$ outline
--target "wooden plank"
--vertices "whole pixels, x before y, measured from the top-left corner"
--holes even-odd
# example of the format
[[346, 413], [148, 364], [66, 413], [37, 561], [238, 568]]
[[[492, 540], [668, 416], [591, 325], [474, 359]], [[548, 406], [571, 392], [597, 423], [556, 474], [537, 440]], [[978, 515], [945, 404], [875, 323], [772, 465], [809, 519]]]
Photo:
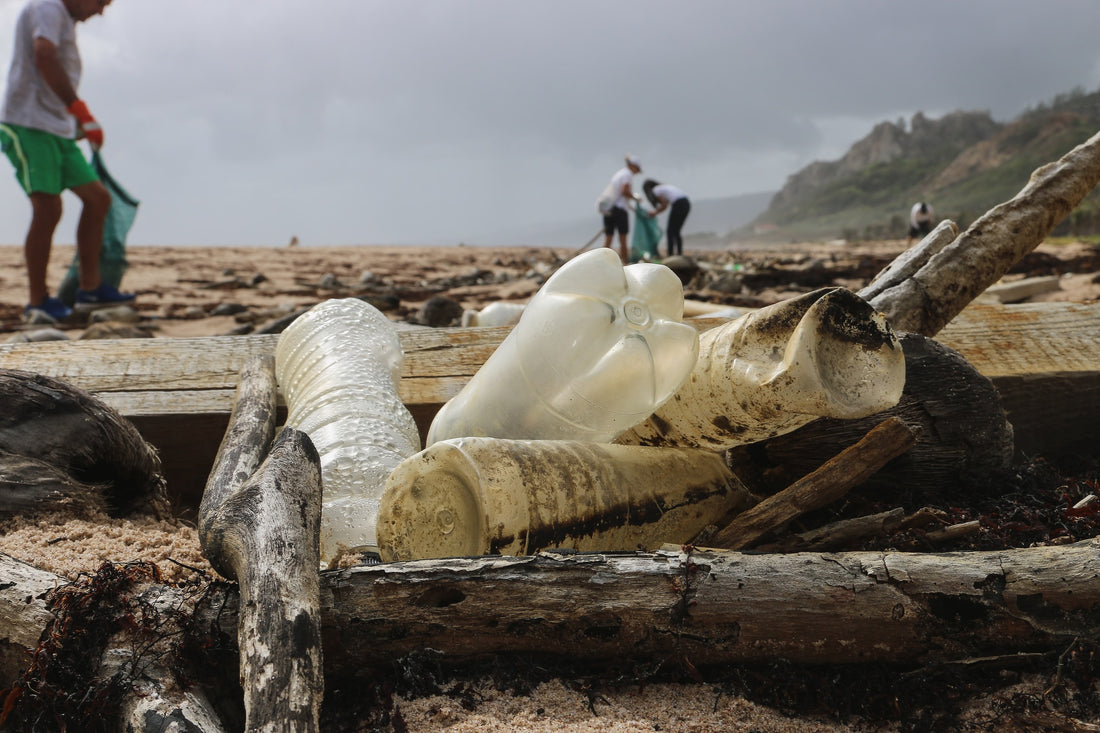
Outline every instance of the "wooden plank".
[[[155, 339], [67, 341], [0, 345], [0, 367], [33, 371], [61, 379], [93, 393], [133, 421], [148, 441], [160, 450], [171, 492], [184, 497], [199, 495], [228, 421], [241, 367], [252, 356], [274, 352], [278, 335]], [[1046, 452], [1055, 447], [1076, 451], [1081, 446], [1100, 444], [1100, 422], [1094, 419], [1100, 411], [1100, 303], [1036, 303], [1009, 305], [972, 304], [941, 331], [937, 339], [960, 353], [997, 386], [1017, 432], [1017, 447], [1026, 452]], [[416, 420], [423, 437], [437, 409], [460, 390], [510, 331], [508, 327], [403, 330], [398, 333], [406, 356], [399, 393]], [[722, 319], [689, 319], [701, 331], [726, 322]]]

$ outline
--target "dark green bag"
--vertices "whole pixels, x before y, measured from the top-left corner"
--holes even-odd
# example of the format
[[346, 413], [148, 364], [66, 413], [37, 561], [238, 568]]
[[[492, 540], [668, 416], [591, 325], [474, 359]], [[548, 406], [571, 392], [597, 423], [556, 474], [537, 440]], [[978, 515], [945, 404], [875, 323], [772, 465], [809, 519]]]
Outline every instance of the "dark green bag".
[[642, 205], [636, 205], [635, 210], [635, 224], [631, 244], [631, 261], [635, 262], [643, 260], [654, 261], [659, 260], [658, 251], [658, 246], [663, 234], [656, 217], [650, 217]]
[[[105, 221], [103, 239], [99, 262], [101, 280], [119, 289], [124, 274], [128, 266], [125, 251], [125, 240], [136, 216], [139, 202], [128, 193], [108, 172], [98, 151], [94, 151], [89, 161], [101, 180], [111, 194], [111, 204]], [[74, 259], [59, 288], [58, 298], [71, 307], [75, 301], [76, 291], [79, 285], [78, 257], [74, 254]]]

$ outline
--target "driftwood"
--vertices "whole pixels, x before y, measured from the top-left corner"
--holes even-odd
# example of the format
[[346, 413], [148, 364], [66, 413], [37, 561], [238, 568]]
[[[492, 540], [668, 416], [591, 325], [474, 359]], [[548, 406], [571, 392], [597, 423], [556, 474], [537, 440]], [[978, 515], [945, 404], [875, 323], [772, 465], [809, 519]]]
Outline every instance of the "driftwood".
[[319, 731], [320, 704], [324, 689], [320, 633], [319, 540], [321, 505], [321, 483], [319, 457], [307, 435], [286, 427], [267, 451], [275, 427], [276, 387], [273, 357], [260, 357], [248, 363], [242, 373], [234, 411], [200, 507], [199, 528], [203, 550], [218, 571], [239, 583], [241, 598], [238, 634], [247, 731]]
[[166, 517], [169, 511], [158, 456], [128, 420], [94, 396], [67, 383], [42, 375], [18, 370], [0, 369], [0, 403], [5, 407], [0, 414], [0, 516], [41, 512], [62, 505], [106, 510], [118, 516], [142, 509]]
[[[859, 293], [886, 316], [895, 329], [934, 336], [984, 290], [995, 283], [1026, 254], [1038, 246], [1056, 225], [1061, 222], [1100, 181], [1100, 132], [1056, 161], [1036, 169], [1027, 184], [1015, 197], [984, 214], [950, 244], [939, 249], [942, 237], [941, 229], [934, 230], [926, 239], [936, 238], [936, 246], [918, 246], [913, 259], [907, 266], [885, 271]], [[914, 272], [911, 265], [919, 265]]]
[[897, 418], [890, 417], [875, 427], [857, 443], [847, 448], [814, 471], [785, 489], [764, 499], [753, 507], [739, 514], [710, 541], [714, 547], [733, 549], [745, 549], [753, 546], [764, 536], [802, 514], [819, 508], [838, 499], [871, 476], [889, 461], [909, 449], [916, 443], [919, 433]]
[[[354, 674], [366, 667], [381, 667], [408, 654], [432, 648], [452, 664], [500, 653], [538, 654], [588, 664], [685, 661], [695, 665], [772, 661], [779, 658], [806, 663], [902, 662], [931, 663], [991, 654], [1054, 648], [1077, 637], [1096, 638], [1100, 629], [1100, 544], [1099, 538], [1063, 546], [954, 553], [845, 552], [776, 554], [711, 551], [461, 558], [363, 566], [321, 573], [325, 672], [333, 678]], [[0, 618], [20, 618], [30, 625], [47, 615], [40, 591], [59, 581], [56, 577], [0, 554], [0, 576], [19, 580], [0, 587]], [[219, 603], [196, 605], [196, 627], [217, 626], [232, 637], [237, 603], [233, 587], [218, 587]], [[166, 598], [182, 591], [160, 587]]]

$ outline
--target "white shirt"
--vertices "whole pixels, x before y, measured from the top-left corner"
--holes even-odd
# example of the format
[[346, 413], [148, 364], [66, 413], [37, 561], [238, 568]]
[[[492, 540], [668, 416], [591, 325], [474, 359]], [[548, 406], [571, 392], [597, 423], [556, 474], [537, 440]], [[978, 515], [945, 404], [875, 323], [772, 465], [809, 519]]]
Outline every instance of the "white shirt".
[[669, 184], [659, 184], [652, 189], [654, 194], [659, 200], [666, 201], [670, 204], [681, 199], [687, 198], [686, 194], [681, 189]]
[[631, 199], [623, 196], [621, 192], [624, 185], [632, 183], [634, 174], [629, 167], [624, 167], [613, 175], [610, 186], [619, 194], [612, 206], [624, 209], [629, 211]]
[[47, 84], [38, 71], [34, 56], [34, 41], [38, 38], [46, 39], [57, 47], [59, 60], [74, 89], [78, 87], [82, 66], [76, 43], [76, 24], [61, 0], [29, 0], [17, 18], [14, 46], [0, 118], [2, 122], [46, 131], [62, 137], [73, 138], [76, 132], [76, 121], [68, 112], [63, 102]]
[[927, 211], [923, 215], [920, 211], [921, 202], [917, 202], [911, 209], [911, 214], [910, 221], [911, 225], [915, 227], [922, 223], [931, 222], [934, 218], [934, 213], [931, 205], [925, 204]]

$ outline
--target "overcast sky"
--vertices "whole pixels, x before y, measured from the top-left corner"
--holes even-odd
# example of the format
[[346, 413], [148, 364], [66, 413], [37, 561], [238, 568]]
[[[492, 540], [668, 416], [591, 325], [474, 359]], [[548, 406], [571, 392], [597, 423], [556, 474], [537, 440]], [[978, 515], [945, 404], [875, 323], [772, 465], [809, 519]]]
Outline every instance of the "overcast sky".
[[[594, 201], [627, 152], [641, 156], [645, 175], [678, 185], [696, 199], [777, 190], [789, 175], [815, 160], [835, 160], [878, 122], [962, 110], [987, 110], [1001, 122], [1073, 88], [1100, 88], [1100, 0], [681, 0], [450, 0], [115, 0], [104, 15], [77, 26], [85, 70], [80, 92], [105, 129], [104, 159], [112, 173], [142, 202], [130, 244], [283, 245], [294, 235], [305, 245], [474, 243], [496, 231], [590, 216], [598, 229]], [[22, 243], [29, 210], [5, 160], [0, 163], [0, 244]], [[0, 64], [9, 64], [14, 20], [24, 0], [0, 0]], [[57, 243], [72, 243], [77, 201], [69, 196]]]

